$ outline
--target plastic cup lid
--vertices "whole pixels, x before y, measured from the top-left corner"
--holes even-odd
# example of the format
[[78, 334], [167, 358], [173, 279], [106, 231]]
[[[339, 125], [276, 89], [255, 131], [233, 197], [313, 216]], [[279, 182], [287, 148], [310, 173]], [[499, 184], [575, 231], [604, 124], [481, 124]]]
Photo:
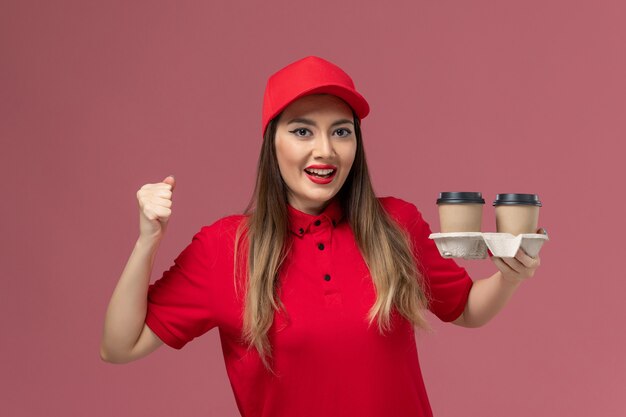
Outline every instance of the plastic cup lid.
[[531, 205], [535, 206], [542, 207], [542, 204], [536, 194], [524, 194], [509, 193], [505, 194], [497, 194], [496, 199], [493, 203], [493, 206], [502, 205]]
[[485, 202], [480, 192], [441, 192], [437, 200], [437, 204], [484, 204]]

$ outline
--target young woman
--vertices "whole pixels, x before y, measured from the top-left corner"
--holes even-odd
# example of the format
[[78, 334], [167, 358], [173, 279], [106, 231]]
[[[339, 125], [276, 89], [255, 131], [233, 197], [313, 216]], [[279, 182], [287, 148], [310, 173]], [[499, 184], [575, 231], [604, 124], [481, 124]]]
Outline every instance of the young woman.
[[521, 251], [512, 259], [492, 258], [499, 271], [491, 277], [474, 282], [454, 260], [441, 258], [433, 241], [427, 238], [432, 231], [414, 204], [392, 197], [375, 197], [369, 177], [359, 122], [370, 112], [367, 101], [356, 91], [353, 81], [340, 67], [313, 55], [292, 63], [269, 77], [264, 97], [262, 126], [263, 140], [254, 195], [244, 214], [228, 216], [200, 229], [159, 280], [149, 286], [153, 258], [170, 218], [174, 177], [168, 177], [161, 183], [144, 185], [137, 193], [140, 210], [140, 236], [112, 296], [105, 318], [101, 355], [106, 362], [124, 363], [146, 356], [164, 343], [176, 349], [218, 326], [226, 367], [240, 413], [245, 417], [262, 416], [432, 416], [421, 373], [416, 348], [414, 328], [429, 328], [423, 314], [427, 308], [441, 320], [467, 327], [481, 326], [497, 314], [524, 279], [533, 276], [540, 258], [531, 258]]

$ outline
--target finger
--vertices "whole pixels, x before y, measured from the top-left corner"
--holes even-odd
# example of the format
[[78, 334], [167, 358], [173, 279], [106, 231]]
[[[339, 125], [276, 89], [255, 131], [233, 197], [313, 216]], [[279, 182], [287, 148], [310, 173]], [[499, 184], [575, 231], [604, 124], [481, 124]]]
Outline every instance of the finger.
[[504, 278], [510, 280], [514, 282], [521, 281], [522, 277], [516, 270], [512, 269], [510, 265], [506, 263], [504, 259], [497, 257], [493, 257], [492, 259]]
[[155, 198], [153, 201], [154, 204], [158, 206], [170, 208], [172, 205], [172, 200], [164, 198]]
[[163, 198], [171, 199], [172, 195], [172, 191], [171, 191], [168, 189], [161, 189], [154, 191], [154, 196], [160, 197]]
[[162, 182], [170, 185], [171, 186], [171, 190], [173, 190], [175, 186], [175, 180], [174, 175], [170, 175], [166, 177]]
[[497, 257], [492, 257], [491, 259], [496, 265], [501, 272], [509, 274], [515, 274], [517, 273], [510, 265], [505, 262], [504, 262], [503, 258]]
[[170, 209], [165, 207], [155, 206], [152, 210], [161, 221], [165, 221], [168, 220], [171, 214], [171, 210]]
[[525, 267], [520, 261], [515, 258], [501, 258], [511, 269], [518, 273], [521, 273]]
[[534, 257], [529, 256], [527, 253], [520, 248], [520, 250], [516, 255], [516, 259], [525, 267], [530, 269], [537, 268], [540, 264], [540, 259], [538, 255]]
[[533, 266], [534, 264], [534, 258], [530, 257], [521, 247], [516, 254], [515, 259], [521, 263], [524, 266], [528, 268]]
[[523, 281], [524, 276], [513, 269], [505, 262], [503, 258], [494, 257], [490, 259], [492, 259], [498, 268], [502, 275], [502, 278], [508, 281], [516, 283]]
[[154, 190], [157, 191], [170, 191], [170, 193], [173, 189], [172, 185], [168, 183], [164, 182], [162, 182], [154, 185]]

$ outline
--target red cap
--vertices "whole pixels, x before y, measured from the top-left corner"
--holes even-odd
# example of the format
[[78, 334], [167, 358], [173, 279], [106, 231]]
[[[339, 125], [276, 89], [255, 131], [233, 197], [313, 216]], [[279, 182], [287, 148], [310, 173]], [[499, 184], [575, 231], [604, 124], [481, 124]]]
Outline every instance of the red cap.
[[264, 134], [270, 120], [275, 117], [294, 100], [307, 95], [328, 93], [336, 96], [347, 102], [355, 112], [359, 119], [366, 117], [369, 112], [369, 105], [363, 96], [356, 91], [354, 84], [349, 75], [336, 65], [324, 59], [314, 56], [309, 56], [292, 63], [270, 76], [265, 89], [262, 116], [262, 134]]

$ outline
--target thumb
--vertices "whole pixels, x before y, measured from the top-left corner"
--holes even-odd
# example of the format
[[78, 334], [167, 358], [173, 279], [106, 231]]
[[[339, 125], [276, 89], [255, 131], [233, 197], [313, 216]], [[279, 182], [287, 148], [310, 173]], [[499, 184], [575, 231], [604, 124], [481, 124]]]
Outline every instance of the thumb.
[[173, 175], [169, 175], [161, 182], [163, 182], [172, 186], [172, 191], [174, 190], [175, 184], [175, 179]]

